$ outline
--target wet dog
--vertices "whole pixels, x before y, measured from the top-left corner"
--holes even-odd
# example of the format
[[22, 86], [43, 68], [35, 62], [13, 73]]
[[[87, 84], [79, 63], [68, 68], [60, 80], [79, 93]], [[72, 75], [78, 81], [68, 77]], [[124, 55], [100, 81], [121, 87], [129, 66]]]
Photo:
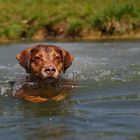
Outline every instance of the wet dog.
[[24, 50], [18, 54], [17, 55], [16, 57], [20, 64], [25, 68], [26, 72], [31, 74], [34, 77], [44, 80], [55, 80], [59, 79], [60, 75], [65, 72], [70, 65], [71, 65], [74, 58], [72, 54], [71, 54], [67, 51], [63, 49], [56, 46], [50, 45], [38, 45], [33, 47], [32, 47]]
[[[74, 58], [74, 56], [67, 51], [59, 47], [52, 45], [37, 45], [30, 48], [28, 48], [22, 51], [18, 54], [17, 53], [16, 57], [20, 64], [26, 71], [26, 72], [30, 74], [32, 78], [38, 81], [41, 81], [41, 83], [50, 84], [52, 84], [56, 82], [60, 77], [62, 73], [66, 73], [65, 72], [72, 63]], [[43, 102], [47, 100], [47, 99], [43, 97], [43, 98], [35, 91], [37, 90], [33, 90], [30, 88], [24, 87], [17, 91], [15, 95], [19, 95], [17, 96], [23, 98], [32, 102]], [[51, 93], [50, 91], [49, 96], [54, 93]], [[52, 96], [52, 98], [53, 98], [55, 99], [56, 98]], [[60, 95], [59, 98], [61, 98]], [[57, 97], [59, 94], [56, 96]], [[30, 90], [30, 94], [29, 92]]]

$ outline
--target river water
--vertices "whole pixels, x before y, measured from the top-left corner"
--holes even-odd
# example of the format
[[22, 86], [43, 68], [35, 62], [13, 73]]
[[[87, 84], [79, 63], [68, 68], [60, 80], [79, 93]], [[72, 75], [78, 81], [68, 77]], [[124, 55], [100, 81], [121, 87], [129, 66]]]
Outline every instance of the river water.
[[[129, 140], [140, 139], [140, 42], [136, 41], [132, 42], [128, 41], [112, 42], [103, 41], [101, 42], [77, 42], [71, 43], [49, 42], [49, 44], [55, 44], [68, 50], [76, 57], [72, 65], [63, 77], [65, 79], [72, 81], [73, 85], [67, 83], [61, 86], [69, 86], [68, 91], [69, 96], [60, 101], [50, 101], [43, 103], [33, 103], [23, 100], [15, 98], [12, 95], [17, 85], [14, 83], [18, 82], [21, 77], [27, 77], [24, 69], [20, 66], [14, 56], [20, 51], [27, 47], [30, 47], [39, 43], [29, 43], [1, 44], [0, 47], [0, 140], [32, 140], [30, 139], [39, 140], [49, 139], [54, 140], [86, 140], [84, 139], [93, 140]], [[48, 44], [47, 42], [42, 44]]]

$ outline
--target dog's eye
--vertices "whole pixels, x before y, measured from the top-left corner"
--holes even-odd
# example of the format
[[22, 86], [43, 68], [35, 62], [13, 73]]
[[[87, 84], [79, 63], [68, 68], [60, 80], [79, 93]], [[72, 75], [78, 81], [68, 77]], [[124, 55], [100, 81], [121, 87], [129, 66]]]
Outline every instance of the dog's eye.
[[55, 59], [56, 60], [58, 61], [62, 59], [61, 58], [60, 56], [56, 56]]
[[38, 56], [35, 56], [34, 59], [35, 60], [39, 60], [42, 59]]

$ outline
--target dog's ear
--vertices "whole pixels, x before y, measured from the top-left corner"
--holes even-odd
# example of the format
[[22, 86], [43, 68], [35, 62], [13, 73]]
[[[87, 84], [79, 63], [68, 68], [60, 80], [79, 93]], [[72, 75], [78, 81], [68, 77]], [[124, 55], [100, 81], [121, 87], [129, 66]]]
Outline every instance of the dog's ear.
[[34, 48], [28, 48], [22, 51], [16, 55], [16, 59], [19, 61], [20, 65], [24, 67], [27, 73], [31, 72], [30, 71], [29, 69], [30, 65], [31, 54], [31, 50]]
[[63, 49], [61, 49], [62, 53], [63, 61], [63, 72], [65, 72], [72, 63], [73, 59], [74, 61], [74, 56], [67, 51]]

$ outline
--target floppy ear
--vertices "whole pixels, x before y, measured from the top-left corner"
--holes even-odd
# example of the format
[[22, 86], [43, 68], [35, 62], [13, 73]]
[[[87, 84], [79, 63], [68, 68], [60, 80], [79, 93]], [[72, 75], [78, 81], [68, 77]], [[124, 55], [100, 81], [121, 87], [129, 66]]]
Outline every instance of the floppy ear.
[[24, 67], [27, 73], [31, 72], [29, 70], [30, 64], [31, 52], [32, 48], [28, 48], [22, 51], [16, 55], [16, 59], [19, 61], [20, 65]]
[[63, 61], [63, 71], [65, 72], [72, 63], [73, 59], [74, 61], [74, 56], [67, 51], [63, 49], [61, 49], [62, 53]]

